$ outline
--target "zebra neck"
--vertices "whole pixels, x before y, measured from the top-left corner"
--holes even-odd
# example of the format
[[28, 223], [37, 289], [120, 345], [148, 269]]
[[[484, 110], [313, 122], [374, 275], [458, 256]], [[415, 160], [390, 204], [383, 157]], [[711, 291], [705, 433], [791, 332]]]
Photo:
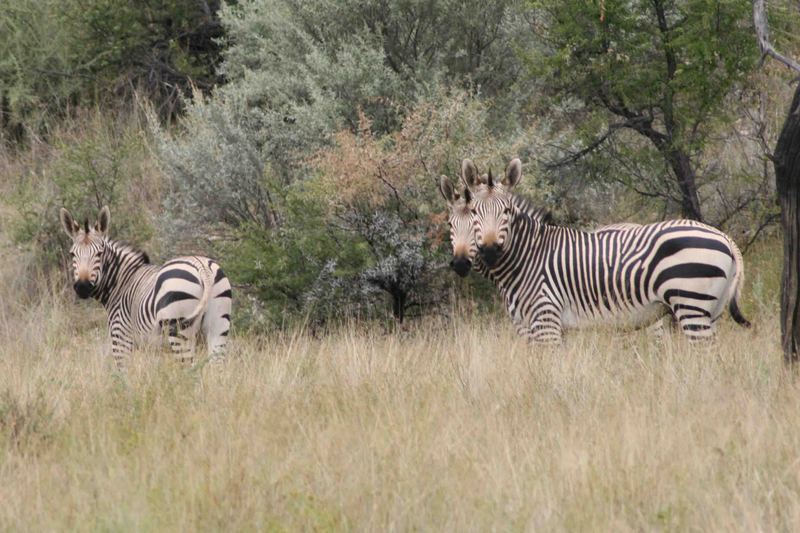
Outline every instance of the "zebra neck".
[[481, 276], [489, 278], [490, 276], [490, 271], [486, 265], [482, 261], [479, 256], [476, 255], [473, 261], [473, 269], [481, 275]]
[[126, 287], [134, 274], [140, 270], [149, 266], [149, 259], [146, 253], [131, 247], [109, 239], [106, 243], [102, 257], [101, 270], [101, 280], [95, 289], [93, 296], [106, 307], [116, 302], [125, 291]]
[[530, 264], [531, 252], [544, 240], [542, 236], [547, 226], [523, 211], [516, 215], [511, 224], [506, 245], [503, 252], [496, 265], [488, 269], [488, 276], [501, 290], [506, 283], [520, 274], [526, 263]]

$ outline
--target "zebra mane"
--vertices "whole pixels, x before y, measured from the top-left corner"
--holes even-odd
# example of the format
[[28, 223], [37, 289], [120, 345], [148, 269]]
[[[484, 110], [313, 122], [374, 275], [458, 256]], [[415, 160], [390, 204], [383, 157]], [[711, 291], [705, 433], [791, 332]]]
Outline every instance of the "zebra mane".
[[531, 200], [521, 195], [515, 193], [511, 193], [512, 203], [532, 219], [544, 225], [555, 225], [552, 216], [549, 210], [541, 207], [535, 206]]
[[132, 245], [119, 241], [107, 238], [106, 241], [111, 247], [117, 255], [123, 256], [134, 259], [139, 259], [141, 264], [150, 264], [150, 259], [147, 253]]

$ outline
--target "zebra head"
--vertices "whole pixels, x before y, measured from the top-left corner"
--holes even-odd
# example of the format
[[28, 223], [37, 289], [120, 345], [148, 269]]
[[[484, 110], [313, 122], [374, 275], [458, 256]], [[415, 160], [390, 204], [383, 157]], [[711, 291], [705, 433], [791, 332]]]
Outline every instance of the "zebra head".
[[470, 205], [475, 244], [482, 260], [490, 268], [496, 265], [504, 251], [504, 246], [508, 240], [510, 225], [514, 212], [518, 210], [513, 201], [512, 190], [519, 182], [521, 178], [521, 161], [516, 158], [509, 163], [505, 177], [502, 182], [498, 182], [494, 179], [490, 170], [487, 176], [480, 177], [469, 159], [464, 161], [462, 176], [468, 189], [473, 192], [473, 199]]
[[104, 206], [99, 213], [97, 221], [92, 227], [86, 218], [82, 227], [64, 207], [60, 211], [60, 219], [65, 232], [73, 241], [70, 250], [72, 260], [73, 280], [73, 287], [78, 296], [83, 299], [90, 297], [100, 280], [102, 263], [102, 256], [106, 243], [106, 237], [110, 220], [110, 212], [108, 206]]
[[453, 187], [450, 180], [445, 176], [440, 176], [439, 189], [442, 195], [448, 203], [450, 210], [449, 218], [450, 238], [453, 248], [453, 258], [450, 263], [451, 268], [461, 277], [465, 277], [471, 269], [473, 260], [477, 251], [474, 244], [471, 215], [468, 207], [471, 199], [469, 189], [464, 189], [463, 199]]

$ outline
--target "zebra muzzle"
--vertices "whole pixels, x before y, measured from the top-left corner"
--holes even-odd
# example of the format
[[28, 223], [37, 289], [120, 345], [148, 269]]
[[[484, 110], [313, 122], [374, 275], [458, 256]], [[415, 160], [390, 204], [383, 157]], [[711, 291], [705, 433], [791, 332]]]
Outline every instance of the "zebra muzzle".
[[93, 283], [89, 281], [85, 280], [79, 280], [74, 283], [74, 289], [79, 298], [85, 299], [90, 297], [94, 287]]
[[469, 272], [471, 268], [471, 262], [469, 259], [462, 257], [455, 257], [450, 263], [451, 268], [461, 277], [465, 277]]
[[479, 247], [479, 252], [482, 258], [486, 265], [490, 267], [494, 266], [497, 262], [500, 256], [501, 251], [499, 246], [495, 244], [491, 244], [493, 245]]

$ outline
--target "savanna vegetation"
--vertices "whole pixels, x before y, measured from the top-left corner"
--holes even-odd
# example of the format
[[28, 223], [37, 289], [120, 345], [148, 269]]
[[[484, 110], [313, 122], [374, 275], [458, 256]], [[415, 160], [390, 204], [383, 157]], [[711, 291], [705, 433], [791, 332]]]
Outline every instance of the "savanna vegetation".
[[[761, 58], [749, 3], [721, 0], [575, 1], [283, 0], [131, 2], [10, 0], [0, 13], [0, 415], [0, 529], [571, 529], [797, 529], [800, 525], [798, 384], [780, 364], [780, 219], [771, 156], [788, 111], [795, 73]], [[455, 178], [464, 156], [498, 172], [515, 155], [526, 164], [523, 192], [565, 224], [586, 227], [621, 221], [646, 222], [684, 216], [703, 220], [731, 234], [743, 250], [747, 272], [743, 310], [755, 327], [744, 331], [725, 320], [713, 345], [689, 347], [677, 332], [656, 343], [643, 332], [592, 331], [569, 334], [563, 347], [542, 349], [525, 345], [501, 311], [491, 286], [474, 274], [462, 281], [450, 272], [445, 204], [435, 185], [441, 174]], [[107, 203], [113, 212], [112, 235], [146, 249], [155, 260], [186, 252], [217, 257], [233, 283], [236, 298], [230, 362], [217, 374], [182, 368], [151, 348], [136, 353], [126, 378], [114, 374], [107, 354], [104, 312], [96, 302], [76, 302], [67, 281], [66, 240], [59, 227], [58, 208], [89, 217]], [[794, 3], [777, 1], [768, 6], [772, 42], [785, 53], [800, 58], [800, 13]]]

